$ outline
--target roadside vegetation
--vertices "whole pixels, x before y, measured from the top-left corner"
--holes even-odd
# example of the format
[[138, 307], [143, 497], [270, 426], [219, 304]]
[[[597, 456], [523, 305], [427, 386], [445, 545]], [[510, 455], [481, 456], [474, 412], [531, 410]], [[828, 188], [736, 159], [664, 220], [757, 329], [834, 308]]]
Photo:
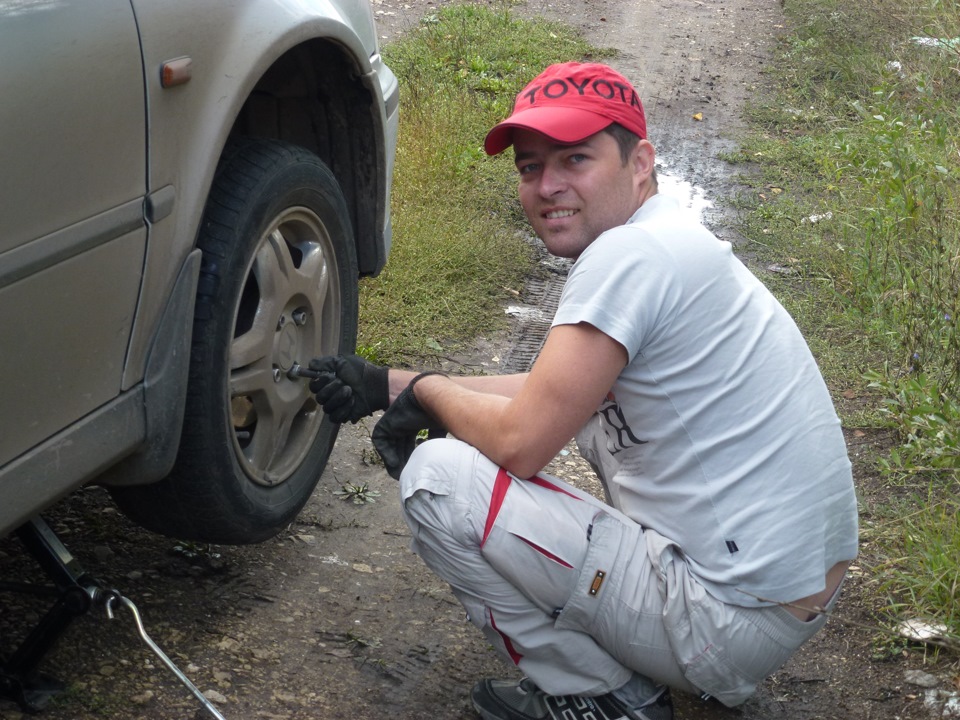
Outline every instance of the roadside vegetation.
[[[750, 132], [732, 160], [741, 163], [746, 191], [732, 200], [741, 214], [745, 247], [762, 276], [801, 325], [831, 386], [846, 427], [875, 453], [865, 458], [871, 488], [863, 490], [864, 565], [888, 611], [889, 624], [916, 617], [937, 625], [954, 648], [960, 635], [960, 210], [957, 206], [960, 177], [960, 5], [953, 0], [786, 0], [787, 23], [775, 62], [749, 111]], [[529, 77], [550, 62], [603, 55], [561, 25], [517, 20], [504, 6], [452, 5], [429, 17], [404, 39], [383, 49], [400, 80], [404, 97], [394, 197], [395, 236], [390, 264], [380, 277], [363, 283], [361, 298], [361, 352], [385, 362], [418, 365], [497, 328], [504, 299], [517, 290], [530, 266], [529, 245], [518, 235], [521, 213], [514, 197], [514, 171], [508, 157], [485, 159], [480, 144], [488, 127], [507, 114], [514, 96]]]
[[786, 0], [788, 23], [766, 90], [753, 102], [749, 117], [752, 130], [736, 159], [760, 170], [751, 180], [753, 189], [740, 197], [744, 234], [762, 264], [778, 271], [763, 275], [798, 320], [818, 356], [848, 428], [890, 431], [890, 443], [874, 460], [879, 483], [865, 503], [863, 530], [879, 592], [887, 599], [891, 622], [919, 618], [940, 627], [954, 649], [960, 636], [960, 348], [960, 146], [960, 4], [943, 0]]

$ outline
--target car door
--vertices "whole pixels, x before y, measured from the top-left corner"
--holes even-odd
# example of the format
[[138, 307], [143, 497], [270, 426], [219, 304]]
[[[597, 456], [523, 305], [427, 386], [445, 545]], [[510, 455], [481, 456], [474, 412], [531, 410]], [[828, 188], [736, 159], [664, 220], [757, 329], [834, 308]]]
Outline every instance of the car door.
[[0, 467], [117, 397], [140, 285], [146, 233], [143, 212], [146, 176], [144, 78], [135, 18], [128, 0], [0, 0], [0, 429]]

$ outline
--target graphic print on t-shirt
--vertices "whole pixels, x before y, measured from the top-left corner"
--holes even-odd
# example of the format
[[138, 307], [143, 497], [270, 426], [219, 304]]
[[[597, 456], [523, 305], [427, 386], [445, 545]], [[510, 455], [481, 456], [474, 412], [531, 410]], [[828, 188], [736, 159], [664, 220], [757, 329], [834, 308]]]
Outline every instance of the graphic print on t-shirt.
[[603, 420], [602, 426], [607, 440], [607, 450], [614, 455], [630, 447], [643, 444], [647, 442], [636, 437], [630, 428], [620, 406], [611, 392], [598, 410]]

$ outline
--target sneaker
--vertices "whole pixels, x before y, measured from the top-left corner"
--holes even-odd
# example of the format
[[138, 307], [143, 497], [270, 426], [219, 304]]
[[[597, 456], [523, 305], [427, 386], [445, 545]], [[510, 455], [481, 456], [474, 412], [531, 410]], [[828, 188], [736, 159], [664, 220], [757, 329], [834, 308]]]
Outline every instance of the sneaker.
[[664, 687], [640, 708], [630, 709], [611, 693], [596, 697], [578, 696], [552, 696], [543, 692], [527, 677], [517, 683], [509, 681], [483, 680], [475, 686], [472, 693], [473, 705], [483, 720], [673, 720], [673, 707], [668, 688]]

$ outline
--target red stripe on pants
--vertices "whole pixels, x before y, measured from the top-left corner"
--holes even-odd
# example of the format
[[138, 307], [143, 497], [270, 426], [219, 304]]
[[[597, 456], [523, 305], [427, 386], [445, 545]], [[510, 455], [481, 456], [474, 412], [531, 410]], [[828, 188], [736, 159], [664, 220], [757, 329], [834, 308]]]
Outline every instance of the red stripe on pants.
[[[493, 527], [501, 509], [508, 489], [512, 481], [512, 477], [504, 468], [500, 468], [497, 475], [493, 489], [480, 547], [484, 545]], [[546, 489], [561, 493], [577, 500], [581, 499], [564, 489], [538, 476], [533, 476], [526, 481]]]
[[490, 623], [492, 628], [499, 634], [503, 641], [506, 649], [512, 661], [517, 665], [523, 657], [514, 647], [511, 640], [508, 636], [498, 629], [494, 620], [492, 610], [490, 610]]
[[569, 568], [573, 568], [573, 566], [544, 548], [521, 536], [514, 533], [513, 536], [518, 538], [539, 553], [565, 567]]
[[579, 500], [580, 498], [564, 489], [538, 476], [534, 476], [526, 480], [540, 487], [567, 495], [572, 498]]
[[502, 468], [500, 468], [494, 485], [487, 517], [481, 542], [481, 547], [484, 545], [493, 527], [497, 517], [501, 509], [508, 489], [512, 480], [511, 476]]

